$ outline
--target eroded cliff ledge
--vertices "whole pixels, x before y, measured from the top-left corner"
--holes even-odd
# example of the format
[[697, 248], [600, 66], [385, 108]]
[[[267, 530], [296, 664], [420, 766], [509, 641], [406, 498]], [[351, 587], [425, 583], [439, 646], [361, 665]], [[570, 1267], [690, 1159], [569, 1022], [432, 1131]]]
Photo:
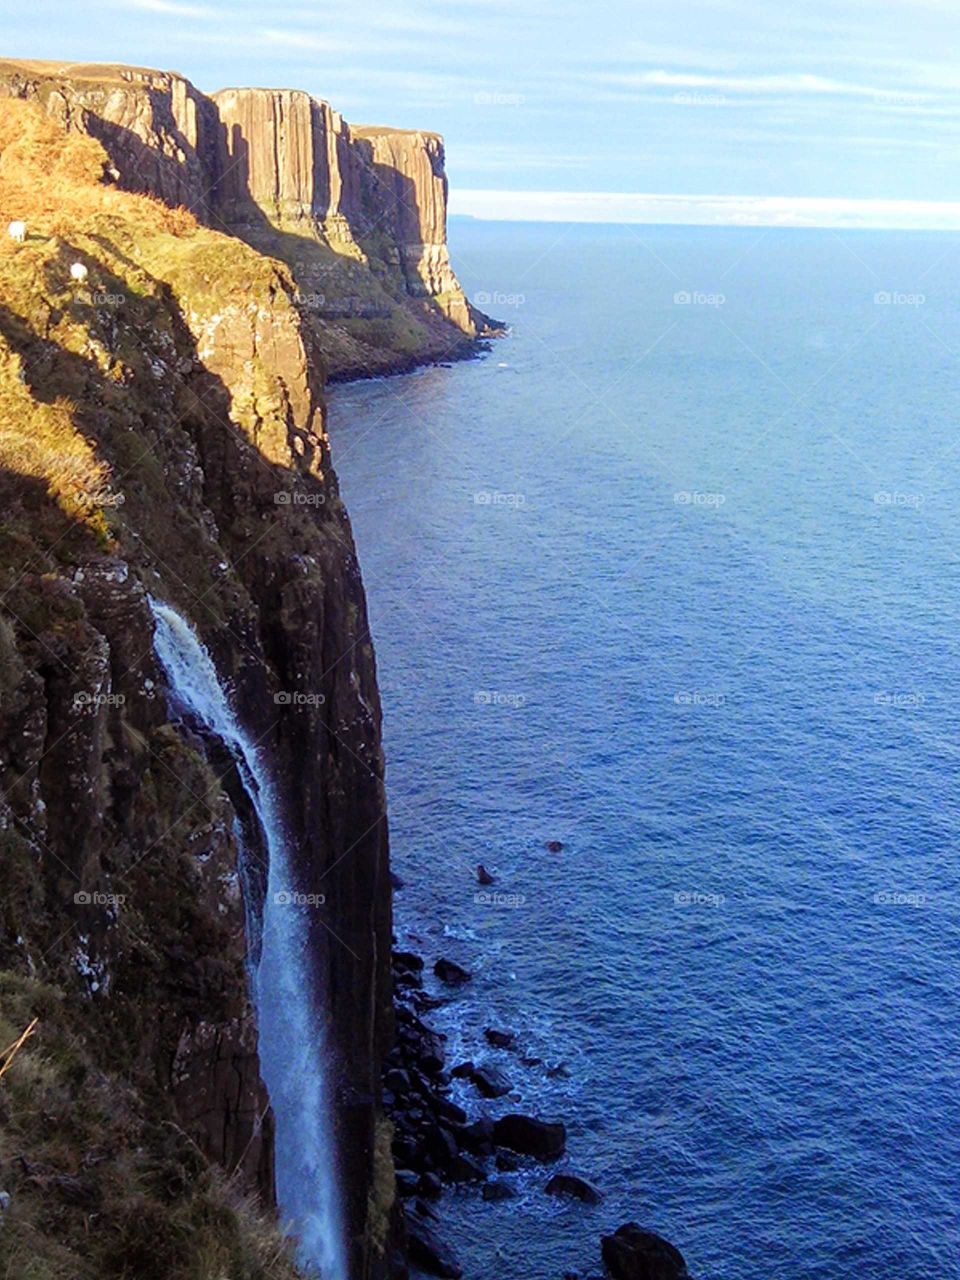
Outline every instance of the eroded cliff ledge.
[[229, 231], [288, 265], [296, 283], [296, 302], [331, 377], [339, 378], [406, 369], [418, 363], [469, 355], [477, 336], [496, 331], [496, 325], [469, 304], [451, 266], [446, 243], [447, 190], [442, 139], [435, 133], [350, 125], [328, 104], [300, 91], [235, 87], [206, 96], [178, 74], [119, 66], [0, 60], [0, 94], [35, 100], [65, 127], [97, 137], [107, 151], [117, 185], [189, 209], [209, 226]]

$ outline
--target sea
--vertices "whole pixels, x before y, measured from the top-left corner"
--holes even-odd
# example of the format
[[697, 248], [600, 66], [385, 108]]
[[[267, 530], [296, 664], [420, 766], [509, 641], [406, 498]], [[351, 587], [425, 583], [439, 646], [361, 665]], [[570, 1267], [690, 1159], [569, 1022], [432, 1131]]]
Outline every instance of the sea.
[[[463, 1080], [454, 1087], [473, 1114], [521, 1110], [567, 1124], [568, 1152], [557, 1167], [588, 1178], [604, 1197], [594, 1208], [543, 1193], [551, 1167], [504, 1173], [517, 1197], [488, 1204], [474, 1187], [444, 1194], [437, 1229], [458, 1253], [467, 1280], [548, 1280], [601, 1274], [600, 1235], [633, 1220], [674, 1242], [697, 1280], [942, 1280], [960, 1276], [960, 238], [955, 234], [814, 229], [568, 225], [455, 220], [450, 224], [452, 257], [470, 297], [510, 329], [478, 359], [334, 389], [330, 418], [333, 453], [358, 544], [380, 669], [399, 941], [466, 966], [472, 979], [436, 1010], [451, 1061], [489, 1062], [508, 1074], [514, 1093], [487, 1103]], [[484, 1028], [515, 1031], [515, 1050], [491, 1049]], [[477, 884], [481, 863], [496, 883]]]

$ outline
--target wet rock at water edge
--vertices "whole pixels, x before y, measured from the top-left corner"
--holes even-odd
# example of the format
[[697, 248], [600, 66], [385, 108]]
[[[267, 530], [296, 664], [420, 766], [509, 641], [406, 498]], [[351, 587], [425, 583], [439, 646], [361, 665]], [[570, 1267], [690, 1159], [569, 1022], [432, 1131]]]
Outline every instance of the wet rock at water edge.
[[517, 1192], [509, 1183], [502, 1179], [496, 1179], [486, 1183], [482, 1189], [482, 1198], [487, 1201], [498, 1201], [515, 1198]]
[[393, 966], [395, 979], [400, 985], [417, 986], [422, 985], [422, 973], [424, 966], [422, 958], [411, 952], [404, 952], [398, 951], [393, 953]]
[[448, 1175], [449, 1179], [454, 1182], [483, 1182], [486, 1178], [486, 1173], [478, 1161], [469, 1156], [459, 1153], [449, 1164]]
[[390, 873], [390, 882], [391, 886], [394, 891], [400, 891], [405, 887], [405, 883], [399, 875], [392, 871]]
[[471, 980], [472, 975], [464, 968], [455, 962], [445, 958], [439, 958], [434, 965], [434, 974], [447, 985], [460, 986]]
[[441, 1125], [433, 1125], [425, 1132], [423, 1145], [425, 1153], [436, 1166], [443, 1170], [449, 1169], [458, 1154], [458, 1145], [450, 1130]]
[[442, 1192], [442, 1184], [440, 1179], [436, 1173], [427, 1171], [421, 1175], [418, 1182], [418, 1188], [419, 1194], [429, 1200], [438, 1199]]
[[514, 1047], [516, 1042], [516, 1034], [511, 1031], [507, 1031], [487, 1027], [484, 1031], [484, 1037], [493, 1048], [510, 1049]]
[[547, 1122], [522, 1114], [510, 1114], [494, 1121], [494, 1140], [496, 1145], [506, 1147], [521, 1154], [531, 1155], [543, 1160], [556, 1158], [564, 1153], [566, 1145], [566, 1133], [564, 1124]]
[[601, 1251], [604, 1262], [613, 1280], [690, 1280], [685, 1261], [677, 1248], [655, 1233], [645, 1230], [635, 1223], [627, 1223], [618, 1228], [615, 1234], [601, 1238]]
[[477, 1121], [462, 1127], [456, 1133], [461, 1149], [480, 1156], [488, 1156], [494, 1153], [494, 1122], [488, 1117], [480, 1117]]
[[495, 1163], [498, 1170], [506, 1172], [516, 1171], [520, 1166], [520, 1158], [516, 1153], [506, 1150], [497, 1152]]
[[438, 1097], [435, 1102], [434, 1110], [439, 1117], [451, 1123], [458, 1125], [466, 1125], [468, 1119], [466, 1111], [456, 1103], [444, 1097]]
[[595, 1205], [601, 1201], [601, 1193], [590, 1183], [576, 1175], [560, 1173], [552, 1176], [545, 1187], [546, 1194], [558, 1197], [569, 1197], [577, 1199], [586, 1204]]
[[478, 864], [476, 873], [478, 883], [484, 886], [489, 886], [495, 884], [495, 877], [487, 870], [483, 864]]
[[483, 1096], [489, 1098], [496, 1098], [504, 1096], [510, 1092], [513, 1084], [505, 1074], [492, 1067], [481, 1066], [474, 1069], [470, 1077], [471, 1081]]
[[410, 1261], [430, 1275], [439, 1277], [443, 1280], [458, 1280], [462, 1275], [462, 1269], [452, 1251], [436, 1234], [420, 1214], [410, 1212], [407, 1216], [407, 1236]]
[[562, 851], [564, 847], [563, 843], [561, 841], [554, 839], [546, 841], [544, 846], [550, 853], [558, 853]]
[[420, 1176], [412, 1170], [398, 1168], [395, 1173], [397, 1192], [398, 1196], [406, 1198], [414, 1196], [420, 1193]]
[[451, 1075], [455, 1078], [468, 1078], [472, 1077], [475, 1067], [473, 1062], [463, 1062], [452, 1068]]

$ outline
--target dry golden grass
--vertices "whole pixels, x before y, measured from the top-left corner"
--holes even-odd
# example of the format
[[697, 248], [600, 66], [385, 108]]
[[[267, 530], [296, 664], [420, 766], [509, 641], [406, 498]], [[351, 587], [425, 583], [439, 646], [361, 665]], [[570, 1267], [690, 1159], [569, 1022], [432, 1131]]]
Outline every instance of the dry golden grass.
[[91, 443], [77, 431], [75, 424], [75, 406], [61, 397], [48, 404], [34, 399], [25, 382], [20, 357], [0, 346], [0, 465], [15, 473], [41, 480], [66, 514], [87, 523], [101, 537], [106, 537], [106, 524], [102, 509], [110, 495], [110, 468], [98, 458]]
[[[134, 212], [146, 229], [184, 237], [197, 229], [196, 217], [184, 208], [172, 208], [151, 197], [120, 192], [104, 180], [109, 159], [101, 143], [86, 135], [64, 131], [58, 123], [46, 116], [38, 104], [16, 99], [0, 100], [0, 222], [18, 219], [25, 221], [29, 232], [66, 236], [75, 234], [82, 221], [98, 214]], [[4, 253], [14, 252], [19, 248], [4, 235]]]

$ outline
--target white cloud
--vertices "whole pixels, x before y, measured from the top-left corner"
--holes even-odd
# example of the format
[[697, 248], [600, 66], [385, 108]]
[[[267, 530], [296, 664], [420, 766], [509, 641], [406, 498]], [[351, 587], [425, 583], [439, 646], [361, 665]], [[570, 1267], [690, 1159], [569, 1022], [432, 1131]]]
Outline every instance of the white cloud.
[[657, 69], [632, 73], [607, 73], [599, 77], [602, 82], [625, 87], [654, 87], [676, 89], [697, 89], [710, 91], [755, 94], [788, 94], [830, 96], [882, 97], [885, 91], [879, 88], [807, 73], [789, 73], [754, 75], [717, 75]]
[[710, 225], [956, 230], [960, 229], [960, 202], [836, 198], [616, 193], [608, 192], [512, 191], [452, 188], [450, 213], [496, 220]]
[[181, 3], [177, 0], [126, 0], [127, 5], [132, 8], [144, 11], [179, 17], [187, 17], [208, 18], [217, 16], [217, 11], [209, 6]]

